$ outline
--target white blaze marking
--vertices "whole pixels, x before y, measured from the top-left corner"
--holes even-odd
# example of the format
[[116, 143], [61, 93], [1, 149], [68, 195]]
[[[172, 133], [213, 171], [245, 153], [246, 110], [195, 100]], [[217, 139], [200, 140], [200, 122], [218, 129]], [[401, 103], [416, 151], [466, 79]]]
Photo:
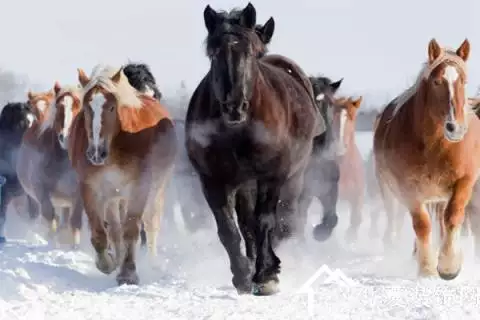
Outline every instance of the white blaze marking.
[[322, 101], [324, 99], [324, 95], [325, 94], [321, 93], [320, 94], [316, 96], [316, 100], [318, 101]]
[[92, 130], [93, 140], [94, 146], [98, 147], [100, 143], [100, 135], [102, 123], [103, 104], [104, 105], [106, 101], [105, 97], [101, 94], [97, 93], [92, 96], [92, 100], [91, 105], [93, 112], [93, 117]]
[[31, 114], [29, 114], [26, 116], [28, 123], [28, 127], [31, 127], [35, 119], [35, 116]]
[[343, 139], [344, 139], [345, 131], [345, 127], [347, 119], [347, 111], [344, 109], [342, 109], [340, 113], [340, 141], [343, 145], [344, 144]]
[[70, 126], [71, 126], [73, 115], [73, 105], [74, 99], [70, 96], [65, 96], [63, 100], [64, 104], [64, 126], [62, 132], [65, 139], [68, 135]]
[[46, 109], [47, 105], [46, 101], [42, 100], [41, 100], [37, 102], [36, 107], [43, 113]]
[[451, 117], [450, 121], [455, 121], [454, 105], [455, 95], [454, 84], [457, 80], [459, 76], [459, 75], [455, 67], [451, 66], [447, 66], [443, 77], [445, 78], [448, 84], [449, 91], [450, 97], [450, 117]]

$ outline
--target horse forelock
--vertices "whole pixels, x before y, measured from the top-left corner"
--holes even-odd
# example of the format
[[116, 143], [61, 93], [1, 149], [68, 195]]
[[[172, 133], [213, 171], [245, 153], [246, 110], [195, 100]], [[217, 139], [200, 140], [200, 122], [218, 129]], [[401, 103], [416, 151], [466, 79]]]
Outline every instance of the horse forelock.
[[212, 54], [214, 43], [219, 37], [225, 34], [233, 34], [247, 41], [252, 46], [253, 54], [262, 53], [266, 53], [268, 50], [266, 45], [261, 40], [255, 28], [250, 29], [244, 27], [239, 24], [240, 15], [242, 14], [243, 9], [236, 8], [229, 11], [221, 11], [217, 12], [217, 18], [219, 16], [218, 25], [213, 34], [208, 34], [205, 40], [206, 49], [206, 53], [209, 58]]
[[99, 87], [114, 95], [117, 101], [118, 107], [142, 108], [142, 102], [139, 97], [139, 93], [136, 89], [132, 87], [128, 81], [128, 79], [122, 70], [120, 79], [118, 83], [113, 82], [111, 78], [119, 71], [119, 68], [115, 68], [110, 66], [98, 65], [93, 69], [89, 83], [82, 89], [81, 96], [82, 100], [86, 93], [96, 87]]
[[420, 71], [417, 76], [416, 80], [413, 85], [396, 98], [394, 99], [395, 107], [392, 114], [391, 119], [397, 114], [401, 107], [405, 105], [408, 100], [413, 97], [424, 80], [428, 80], [432, 72], [443, 63], [452, 63], [458, 67], [462, 73], [466, 82], [467, 78], [467, 67], [465, 61], [457, 55], [453, 49], [447, 48], [442, 48], [442, 52], [432, 63], [424, 62], [422, 67]]

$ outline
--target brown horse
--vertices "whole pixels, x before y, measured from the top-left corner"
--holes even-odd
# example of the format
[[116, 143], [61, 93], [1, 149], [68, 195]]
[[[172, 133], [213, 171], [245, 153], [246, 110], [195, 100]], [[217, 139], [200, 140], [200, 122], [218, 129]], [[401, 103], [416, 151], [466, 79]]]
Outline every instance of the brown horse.
[[[256, 11], [250, 2], [243, 10], [233, 10], [229, 12], [218, 12], [207, 6], [204, 11], [204, 22], [208, 33], [206, 50], [210, 60], [210, 69], [195, 90], [189, 104], [186, 120], [186, 143], [188, 156], [201, 181], [203, 192], [216, 220], [219, 238], [227, 252], [233, 277], [232, 282], [239, 293], [251, 293], [253, 288], [256, 295], [269, 295], [278, 292], [280, 260], [275, 253], [274, 242], [274, 233], [279, 217], [298, 217], [298, 205], [303, 187], [304, 173], [310, 159], [314, 137], [325, 132], [325, 126], [319, 120], [311, 85], [305, 72], [294, 62], [278, 56], [269, 60], [265, 45], [255, 31]], [[246, 255], [242, 252], [241, 245], [242, 235], [245, 241]], [[335, 225], [320, 231], [330, 234]], [[234, 209], [237, 217], [235, 222]], [[288, 66], [288, 70], [281, 66]]]
[[[83, 108], [73, 122], [70, 135], [69, 154], [72, 164], [78, 175], [80, 192], [88, 219], [91, 233], [91, 242], [96, 252], [96, 266], [102, 273], [109, 274], [121, 265], [121, 269], [117, 277], [118, 284], [138, 284], [139, 280], [136, 270], [136, 245], [139, 238], [140, 227], [143, 220], [147, 236], [147, 245], [152, 256], [156, 254], [156, 240], [163, 208], [165, 186], [173, 168], [176, 152], [176, 137], [172, 121], [164, 107], [155, 99], [134, 89], [129, 83], [122, 68], [98, 68], [89, 78], [80, 68], [77, 72], [82, 86]], [[120, 209], [121, 204], [125, 209]]]
[[[453, 279], [459, 274], [463, 261], [462, 251], [458, 243], [458, 238], [464, 218], [465, 208], [470, 200], [480, 164], [480, 124], [465, 96], [465, 85], [467, 78], [466, 62], [470, 53], [470, 45], [467, 38], [456, 51], [443, 48], [433, 38], [428, 45], [428, 60], [423, 67], [415, 84], [394, 100], [383, 110], [374, 136], [374, 147], [377, 176], [383, 193], [392, 193], [410, 212], [417, 239], [419, 274], [423, 276], [439, 274], [442, 279], [448, 280]], [[447, 201], [444, 213], [445, 235], [439, 252], [437, 268], [432, 256], [431, 229], [431, 218], [424, 204], [439, 201]], [[390, 210], [390, 203], [385, 203], [386, 211]]]
[[56, 237], [59, 218], [55, 212], [55, 207], [64, 209], [63, 217], [68, 219], [68, 211], [71, 207], [73, 212], [70, 218], [70, 225], [73, 236], [71, 242], [75, 248], [80, 243], [80, 233], [83, 207], [78, 192], [78, 184], [75, 173], [71, 167], [66, 149], [68, 144], [68, 132], [73, 119], [80, 110], [80, 87], [69, 86], [61, 87], [57, 81], [54, 87], [54, 101], [48, 101], [48, 107], [45, 118], [40, 122], [39, 126], [25, 135], [19, 151], [19, 160], [17, 166], [17, 173], [21, 184], [28, 196], [35, 201], [42, 215], [50, 225], [50, 238]]
[[362, 217], [362, 210], [364, 202], [365, 192], [365, 176], [363, 160], [361, 154], [355, 141], [355, 130], [357, 111], [361, 104], [362, 97], [355, 99], [351, 98], [344, 98], [336, 99], [333, 117], [333, 131], [336, 136], [336, 140], [339, 145], [336, 150], [340, 150], [339, 159], [340, 176], [339, 183], [339, 199], [348, 202], [350, 207], [350, 225], [347, 236], [353, 242], [358, 236], [358, 230], [360, 226]]

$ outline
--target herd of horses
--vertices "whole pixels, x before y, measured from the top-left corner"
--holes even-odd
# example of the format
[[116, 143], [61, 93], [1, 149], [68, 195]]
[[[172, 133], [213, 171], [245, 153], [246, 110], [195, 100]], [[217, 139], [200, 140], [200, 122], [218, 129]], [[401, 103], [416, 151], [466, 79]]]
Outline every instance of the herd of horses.
[[[255, 7], [250, 3], [244, 8], [227, 12], [214, 10], [208, 5], [204, 11], [204, 22], [207, 30], [206, 53], [210, 61], [210, 68], [191, 96], [181, 136], [178, 128], [182, 123], [170, 117], [154, 78], [147, 65], [130, 63], [120, 67], [97, 65], [89, 75], [78, 68], [78, 85], [62, 86], [57, 81], [51, 91], [28, 93], [28, 101], [7, 103], [0, 116], [0, 175], [4, 178], [0, 204], [0, 242], [5, 242], [6, 211], [10, 203], [20, 203], [33, 221], [40, 217], [47, 223], [49, 240], [57, 242], [61, 231], [69, 230], [69, 244], [79, 246], [83, 215], [87, 216], [97, 269], [108, 275], [118, 269], [117, 284], [139, 284], [136, 259], [138, 240], [155, 258], [160, 224], [165, 206], [167, 187], [178, 173], [178, 158], [186, 158], [180, 170], [191, 177], [196, 201], [186, 200], [186, 188], [180, 187], [178, 200], [190, 231], [206, 222], [205, 212], [212, 212], [220, 240], [228, 255], [233, 284], [239, 293], [270, 295], [279, 291], [280, 259], [275, 252], [281, 242], [294, 237], [305, 241], [308, 209], [315, 197], [322, 203], [323, 211], [313, 229], [313, 238], [320, 242], [328, 240], [338, 224], [337, 202], [346, 201], [350, 208], [350, 221], [347, 236], [352, 242], [357, 239], [366, 200], [380, 205], [370, 212], [370, 236], [377, 237], [380, 212], [386, 212], [385, 244], [389, 244], [403, 225], [405, 210], [410, 213], [416, 237], [414, 247], [421, 276], [437, 275], [446, 280], [455, 278], [462, 268], [462, 253], [458, 240], [463, 226], [469, 225], [475, 239], [480, 239], [480, 197], [476, 195], [480, 188], [476, 183], [480, 166], [480, 121], [476, 114], [480, 99], [466, 97], [467, 61], [470, 55], [470, 44], [466, 39], [457, 50], [443, 48], [433, 38], [428, 45], [428, 57], [413, 86], [402, 92], [381, 111], [375, 121], [373, 148], [365, 165], [355, 141], [355, 120], [363, 98], [336, 97], [343, 80], [333, 81], [326, 77], [309, 77], [297, 63], [284, 56], [266, 52], [275, 30], [274, 18], [262, 25], [257, 24]], [[432, 228], [434, 216], [441, 229], [441, 247], [437, 258], [433, 256]], [[245, 253], [241, 249], [242, 238], [245, 244]]]

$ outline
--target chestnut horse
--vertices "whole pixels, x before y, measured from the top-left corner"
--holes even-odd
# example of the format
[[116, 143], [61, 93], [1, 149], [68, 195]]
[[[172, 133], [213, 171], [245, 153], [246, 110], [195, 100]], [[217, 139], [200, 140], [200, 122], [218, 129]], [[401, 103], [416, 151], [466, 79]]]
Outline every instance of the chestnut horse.
[[[122, 68], [95, 68], [97, 72], [88, 77], [82, 69], [78, 70], [79, 81], [82, 86], [82, 108], [72, 125], [68, 152], [73, 166], [78, 175], [80, 192], [88, 219], [91, 233], [91, 242], [96, 252], [96, 266], [102, 273], [109, 274], [121, 266], [117, 279], [118, 284], [138, 284], [139, 280], [136, 270], [136, 245], [139, 238], [141, 224], [143, 221], [147, 237], [147, 246], [152, 257], [156, 254], [156, 240], [163, 208], [165, 186], [173, 168], [176, 152], [176, 139], [173, 123], [164, 107], [155, 99], [131, 86]], [[125, 206], [125, 210], [120, 210], [120, 202]]]
[[339, 188], [339, 200], [348, 202], [350, 209], [350, 225], [347, 234], [347, 238], [351, 241], [357, 240], [358, 232], [362, 219], [362, 211], [364, 203], [365, 193], [365, 176], [363, 159], [356, 143], [355, 138], [355, 130], [357, 111], [361, 104], [362, 97], [355, 99], [351, 98], [341, 98], [336, 100], [334, 105], [333, 126], [333, 130], [336, 140], [339, 145], [336, 149], [341, 151], [338, 158], [340, 171]]
[[[480, 164], [480, 126], [471, 106], [467, 102], [465, 94], [465, 84], [467, 80], [466, 62], [470, 53], [470, 45], [467, 38], [456, 51], [441, 47], [434, 38], [428, 44], [428, 60], [423, 67], [415, 84], [394, 100], [383, 110], [374, 134], [374, 148], [377, 175], [382, 193], [390, 193], [409, 209], [417, 239], [417, 258], [420, 276], [438, 275], [443, 279], [448, 280], [456, 278], [462, 268], [463, 258], [458, 239], [465, 213], [465, 208], [470, 200]], [[444, 213], [445, 234], [441, 246], [437, 264], [433, 257], [431, 238], [431, 218], [424, 204], [446, 200], [447, 204]], [[388, 213], [391, 209], [390, 202], [386, 200], [385, 207]]]
[[[35, 201], [42, 215], [50, 225], [50, 239], [56, 238], [60, 219], [56, 214], [55, 208], [62, 208], [63, 212], [64, 224], [66, 224], [69, 217], [72, 236], [71, 244], [75, 247], [79, 246], [83, 207], [78, 191], [78, 184], [76, 175], [71, 166], [66, 149], [68, 145], [69, 131], [72, 121], [80, 110], [80, 87], [70, 86], [61, 87], [57, 81], [54, 86], [54, 100], [49, 105], [45, 119], [35, 131], [26, 135], [20, 148], [17, 172], [21, 185], [29, 197]], [[70, 217], [68, 213], [72, 210]]]
[[[208, 32], [206, 50], [210, 60], [210, 69], [195, 90], [189, 104], [186, 120], [186, 143], [188, 156], [201, 181], [203, 192], [216, 220], [219, 238], [227, 252], [233, 277], [232, 282], [239, 293], [251, 293], [252, 286], [256, 295], [274, 294], [278, 289], [280, 262], [272, 245], [276, 223], [280, 211], [286, 211], [282, 216], [293, 216], [297, 213], [298, 201], [303, 185], [304, 172], [310, 158], [314, 137], [324, 132], [325, 128], [318, 125], [319, 121], [311, 86], [304, 71], [291, 61], [283, 59], [290, 72], [279, 66], [281, 57], [276, 56], [271, 63], [264, 43], [256, 31], [256, 10], [250, 2], [243, 10], [233, 10], [229, 12], [217, 12], [208, 5], [204, 11], [204, 22]], [[241, 250], [241, 234], [245, 241], [246, 257]], [[234, 219], [234, 209], [237, 214], [238, 229]], [[282, 191], [282, 205], [277, 206]]]

